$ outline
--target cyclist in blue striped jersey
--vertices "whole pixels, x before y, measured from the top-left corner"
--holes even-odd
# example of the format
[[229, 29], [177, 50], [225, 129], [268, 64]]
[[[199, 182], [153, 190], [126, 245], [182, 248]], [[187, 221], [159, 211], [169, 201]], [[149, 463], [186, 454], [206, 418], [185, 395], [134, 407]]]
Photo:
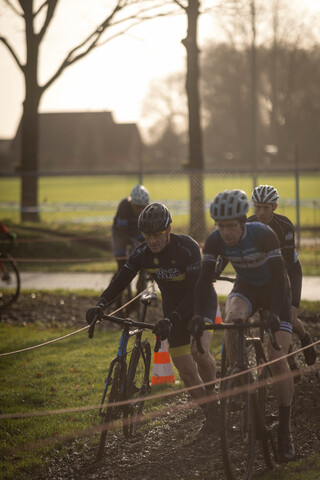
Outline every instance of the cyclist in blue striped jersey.
[[[267, 312], [266, 319], [268, 325], [275, 333], [276, 340], [281, 347], [280, 351], [275, 350], [268, 340], [268, 358], [273, 360], [287, 354], [290, 345], [292, 328], [291, 311], [291, 293], [278, 238], [271, 228], [259, 222], [246, 223], [246, 215], [249, 209], [249, 204], [246, 194], [240, 190], [227, 190], [218, 194], [210, 205], [210, 216], [215, 220], [217, 229], [210, 234], [205, 243], [203, 250], [203, 257], [201, 273], [195, 289], [194, 302], [194, 316], [189, 324], [190, 334], [195, 335], [202, 330], [205, 316], [204, 305], [206, 305], [208, 292], [214, 278], [217, 260], [220, 256], [232, 263], [237, 275], [234, 287], [227, 299], [225, 310], [225, 322], [231, 322], [236, 319], [246, 320], [261, 308]], [[283, 375], [284, 379], [274, 384], [279, 406], [279, 417], [278, 444], [280, 461], [286, 462], [294, 458], [295, 452], [290, 427], [291, 408], [294, 386], [292, 375], [286, 357], [271, 365], [274, 376]], [[227, 354], [232, 365], [237, 359], [237, 335], [235, 331], [227, 331], [225, 335], [225, 342]]]

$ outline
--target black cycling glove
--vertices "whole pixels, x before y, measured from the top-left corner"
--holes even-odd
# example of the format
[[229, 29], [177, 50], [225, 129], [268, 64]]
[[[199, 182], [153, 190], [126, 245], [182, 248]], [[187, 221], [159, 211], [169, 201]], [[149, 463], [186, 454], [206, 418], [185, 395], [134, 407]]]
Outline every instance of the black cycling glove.
[[203, 317], [198, 315], [194, 315], [196, 316], [193, 316], [188, 325], [188, 329], [190, 333], [193, 337], [201, 337], [202, 333], [203, 333], [205, 324], [204, 321]]
[[96, 306], [91, 308], [87, 310], [86, 315], [86, 320], [88, 324], [91, 324], [93, 320], [97, 317], [99, 318], [96, 318], [100, 321], [103, 316], [105, 307], [105, 303], [101, 301]]
[[163, 340], [167, 339], [170, 333], [172, 327], [172, 323], [168, 318], [164, 318], [156, 323], [152, 331], [156, 336], [156, 337], [162, 341]]
[[265, 310], [264, 312], [263, 310], [261, 317], [262, 321], [264, 324], [264, 328], [270, 328], [271, 331], [274, 332], [278, 331], [280, 328], [280, 321], [279, 317], [275, 314], [269, 311]]

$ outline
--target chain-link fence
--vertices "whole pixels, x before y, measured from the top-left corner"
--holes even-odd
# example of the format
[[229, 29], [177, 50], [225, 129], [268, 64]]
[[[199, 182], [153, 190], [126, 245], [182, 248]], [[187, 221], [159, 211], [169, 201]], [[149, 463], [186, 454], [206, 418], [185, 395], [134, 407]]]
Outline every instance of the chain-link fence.
[[[320, 227], [320, 202], [319, 171], [256, 172], [254, 176], [251, 172], [206, 171], [200, 172], [185, 171], [137, 172], [122, 174], [92, 172], [79, 175], [52, 174], [48, 175], [39, 174], [38, 204], [28, 208], [30, 212], [37, 211], [40, 215], [41, 222], [52, 224], [81, 224], [104, 230], [110, 226], [120, 200], [129, 195], [132, 187], [138, 183], [143, 183], [149, 191], [151, 200], [166, 204], [172, 213], [174, 228], [190, 234], [192, 221], [196, 224], [197, 219], [204, 215], [206, 231], [212, 230], [213, 223], [209, 216], [209, 206], [216, 193], [226, 189], [243, 189], [250, 198], [254, 184], [271, 184], [277, 188], [280, 196], [277, 212], [289, 217], [297, 228], [297, 240], [305, 231], [310, 236], [316, 238]], [[20, 201], [21, 193], [21, 176], [0, 176], [0, 204], [1, 218], [18, 224], [21, 217]], [[249, 214], [253, 212], [251, 207]]]

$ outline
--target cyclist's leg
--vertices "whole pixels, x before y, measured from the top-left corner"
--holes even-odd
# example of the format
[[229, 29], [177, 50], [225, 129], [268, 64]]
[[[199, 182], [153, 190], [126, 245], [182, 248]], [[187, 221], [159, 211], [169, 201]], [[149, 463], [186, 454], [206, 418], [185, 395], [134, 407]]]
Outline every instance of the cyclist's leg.
[[[279, 411], [278, 444], [278, 452], [280, 462], [286, 462], [291, 460], [295, 457], [295, 452], [291, 432], [291, 409], [294, 387], [293, 377], [288, 363], [286, 358], [284, 358], [270, 365], [270, 368], [274, 377], [281, 376], [281, 382], [274, 381], [274, 390], [277, 398]], [[274, 350], [269, 340], [268, 344], [268, 353], [270, 360], [273, 360], [281, 357], [288, 352], [291, 340], [291, 333], [280, 329], [279, 331], [275, 333], [276, 340], [281, 347], [280, 351]]]
[[195, 399], [199, 399], [204, 397], [206, 393], [203, 383], [199, 375], [197, 365], [190, 351], [190, 343], [177, 347], [170, 347], [170, 352], [172, 360], [174, 364], [178, 371], [179, 375], [181, 379], [184, 383], [186, 387], [199, 386], [199, 388], [196, 388], [189, 391], [190, 395]]
[[216, 377], [216, 365], [215, 360], [211, 354], [210, 349], [211, 339], [212, 335], [210, 331], [207, 330], [202, 333], [201, 339], [201, 345], [204, 351], [204, 354], [199, 353], [197, 347], [196, 343], [191, 336], [191, 352], [193, 357], [196, 362], [198, 368], [199, 374], [204, 383], [215, 381]]

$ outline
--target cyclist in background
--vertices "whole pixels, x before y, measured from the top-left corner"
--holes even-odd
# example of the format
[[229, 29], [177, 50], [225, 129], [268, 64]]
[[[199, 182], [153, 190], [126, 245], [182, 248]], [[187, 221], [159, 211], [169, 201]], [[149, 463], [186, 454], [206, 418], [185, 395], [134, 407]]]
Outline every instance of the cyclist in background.
[[0, 222], [0, 240], [3, 238], [9, 239], [12, 243], [13, 242], [16, 240], [16, 233], [14, 233], [10, 232], [7, 226], [1, 221]]
[[[278, 238], [271, 228], [258, 222], [246, 223], [246, 215], [249, 209], [249, 204], [246, 194], [240, 190], [227, 190], [218, 194], [210, 205], [210, 215], [216, 222], [217, 229], [210, 234], [204, 245], [201, 274], [195, 289], [194, 304], [194, 315], [189, 326], [191, 334], [196, 335], [203, 329], [208, 290], [213, 281], [217, 261], [220, 255], [232, 264], [237, 274], [234, 286], [226, 301], [225, 312], [225, 322], [232, 322], [237, 319], [246, 320], [261, 308], [265, 311], [264, 320], [267, 326], [274, 332], [277, 343], [282, 346], [280, 352], [274, 349], [269, 338], [267, 347], [269, 360], [278, 359], [287, 353], [290, 345], [292, 328], [291, 315], [291, 293]], [[274, 385], [279, 407], [278, 449], [280, 462], [293, 460], [295, 453], [290, 426], [291, 407], [294, 387], [292, 375], [286, 357], [270, 365], [274, 376], [283, 375], [283, 379]], [[225, 334], [225, 342], [227, 355], [231, 365], [237, 361], [237, 332], [229, 330]]]
[[[157, 284], [161, 292], [163, 313], [164, 318], [158, 321], [153, 331], [160, 340], [168, 339], [172, 360], [177, 369], [182, 380], [187, 387], [200, 386], [189, 391], [194, 399], [203, 398], [206, 394], [213, 395], [211, 388], [207, 392], [202, 383], [215, 381], [215, 362], [209, 351], [211, 336], [211, 331], [203, 331], [202, 342], [205, 352], [202, 356], [197, 351], [195, 342], [190, 343], [190, 335], [188, 329], [188, 323], [192, 316], [193, 298], [193, 291], [200, 272], [201, 264], [201, 254], [198, 244], [190, 236], [171, 233], [171, 214], [165, 205], [158, 203], [150, 203], [142, 212], [139, 217], [138, 226], [145, 239], [131, 254], [126, 263], [111, 282], [107, 289], [103, 292], [96, 307], [89, 309], [85, 317], [90, 324], [96, 315], [102, 316], [107, 304], [119, 295], [142, 269], [149, 272]], [[203, 428], [204, 433], [209, 433], [214, 425], [215, 408], [216, 402], [212, 401], [206, 405], [202, 405], [206, 418]], [[208, 306], [206, 310], [207, 321], [214, 322], [216, 313], [217, 301], [216, 294], [211, 284], [208, 294]]]
[[131, 251], [144, 239], [138, 229], [137, 223], [139, 215], [145, 207], [150, 202], [149, 191], [142, 185], [136, 185], [132, 190], [130, 196], [121, 200], [114, 218], [112, 229], [112, 239], [114, 255], [117, 261], [119, 271], [123, 265], [125, 265], [128, 254], [128, 247]]
[[[301, 297], [302, 277], [302, 270], [295, 244], [295, 230], [293, 225], [289, 219], [285, 216], [274, 213], [278, 205], [279, 194], [273, 186], [267, 185], [260, 185], [253, 190], [252, 195], [252, 199], [254, 206], [255, 215], [248, 218], [246, 222], [260, 222], [267, 225], [273, 229], [279, 240], [282, 255], [284, 259], [291, 286], [292, 302], [291, 306], [292, 312], [292, 321], [293, 333], [298, 335], [302, 348], [313, 343], [311, 336], [306, 331], [302, 322], [297, 317]], [[310, 347], [303, 351], [307, 365], [313, 365], [316, 360], [316, 352], [314, 347]], [[297, 367], [292, 355], [289, 359], [290, 368], [294, 369]]]

